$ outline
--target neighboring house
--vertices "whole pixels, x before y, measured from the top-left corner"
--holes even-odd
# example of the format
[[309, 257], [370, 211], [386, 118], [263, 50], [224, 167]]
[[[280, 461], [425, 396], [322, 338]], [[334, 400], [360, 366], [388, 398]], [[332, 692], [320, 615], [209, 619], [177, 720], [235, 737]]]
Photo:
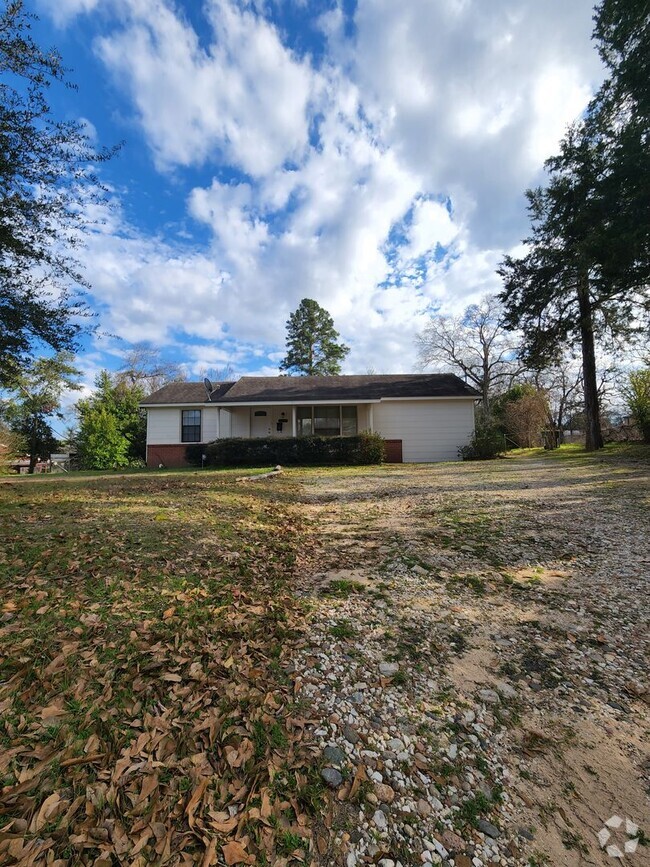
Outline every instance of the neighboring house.
[[396, 462], [426, 462], [458, 459], [458, 448], [468, 443], [474, 429], [474, 405], [480, 394], [453, 374], [405, 374], [401, 375], [244, 377], [236, 381], [217, 384], [210, 392], [202, 382], [177, 382], [168, 384], [145, 399], [141, 404], [147, 411], [147, 466], [184, 466], [187, 443], [207, 443], [220, 438], [291, 437], [310, 435], [333, 436], [354, 435], [362, 431], [378, 432], [387, 442], [387, 458]]

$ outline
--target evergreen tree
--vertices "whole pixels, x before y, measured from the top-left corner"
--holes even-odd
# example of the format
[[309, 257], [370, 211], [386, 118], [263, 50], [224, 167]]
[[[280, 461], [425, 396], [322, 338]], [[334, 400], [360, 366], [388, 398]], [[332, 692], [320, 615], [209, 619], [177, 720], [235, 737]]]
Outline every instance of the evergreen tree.
[[533, 232], [526, 240], [530, 252], [522, 259], [506, 257], [499, 270], [504, 282], [503, 300], [507, 325], [524, 331], [524, 358], [534, 367], [542, 366], [560, 349], [575, 342], [581, 346], [586, 423], [586, 447], [590, 450], [602, 448], [596, 360], [597, 340], [608, 341], [611, 347], [631, 338], [650, 306], [647, 289], [650, 272], [650, 116], [648, 112], [647, 66], [650, 47], [647, 1], [604, 0], [597, 9], [595, 34], [601, 55], [610, 68], [610, 76], [588, 108], [586, 118], [571, 129], [562, 143], [559, 155], [546, 162], [551, 175], [547, 187], [527, 192]]
[[280, 370], [294, 371], [302, 375], [336, 375], [340, 373], [341, 362], [349, 352], [349, 347], [338, 342], [340, 336], [334, 327], [333, 319], [328, 312], [312, 299], [303, 299], [296, 311], [291, 314], [287, 324], [287, 354], [280, 365]]
[[[132, 384], [118, 374], [112, 375], [107, 371], [101, 371], [95, 382], [96, 390], [91, 397], [78, 402], [77, 409], [80, 420], [80, 428], [78, 440], [82, 467], [90, 469], [100, 469], [120, 464], [132, 463], [146, 459], [146, 414], [139, 406], [140, 401], [146, 396], [144, 387], [138, 383]], [[110, 448], [103, 447], [97, 431], [105, 429], [110, 439]], [[109, 424], [105, 417], [110, 417], [114, 422]]]
[[105, 194], [90, 171], [88, 165], [110, 158], [111, 152], [96, 153], [83, 125], [76, 121], [55, 121], [45, 95], [52, 82], [65, 83], [66, 70], [56, 49], [42, 50], [29, 35], [32, 16], [24, 11], [22, 0], [11, 0], [0, 13], [0, 320], [0, 384], [6, 384], [35, 345], [44, 344], [58, 351], [73, 349], [82, 327], [79, 317], [88, 314], [87, 306], [69, 288], [86, 285], [72, 253], [87, 225], [84, 205], [105, 201]]
[[81, 467], [85, 469], [104, 470], [126, 465], [128, 461], [129, 442], [119, 428], [116, 416], [108, 411], [107, 407], [95, 405], [90, 407], [82, 416], [78, 439], [78, 453]]

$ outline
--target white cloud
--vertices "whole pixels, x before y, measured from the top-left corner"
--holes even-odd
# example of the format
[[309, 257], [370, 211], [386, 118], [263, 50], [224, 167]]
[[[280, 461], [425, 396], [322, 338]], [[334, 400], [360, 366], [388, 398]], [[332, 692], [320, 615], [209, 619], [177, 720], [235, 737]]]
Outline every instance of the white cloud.
[[[177, 8], [164, 0], [106, 0], [103, 10], [118, 9], [119, 22], [96, 42], [97, 54], [131, 102], [157, 167], [183, 189], [183, 167], [203, 166], [204, 178], [185, 190], [188, 215], [211, 229], [210, 249], [179, 247], [176, 241], [146, 237], [119, 219], [93, 238], [87, 262], [96, 293], [105, 306], [107, 327], [126, 339], [185, 344], [189, 371], [236, 363], [241, 369], [270, 370], [282, 355], [287, 317], [303, 297], [313, 297], [328, 310], [352, 351], [344, 366], [349, 373], [370, 367], [385, 372], [413, 369], [415, 361], [414, 334], [421, 329], [432, 304], [452, 313], [500, 287], [494, 268], [527, 230], [523, 189], [539, 180], [543, 159], [553, 152], [567, 124], [582, 110], [602, 73], [590, 37], [592, 0], [493, 0], [358, 0], [353, 29], [340, 2], [317, 21], [329, 41], [327, 55], [317, 63], [294, 52], [271, 19], [272, 4], [206, 0], [204, 11], [211, 28], [200, 38]], [[57, 19], [93, 9], [93, 0], [67, 0], [52, 10]], [[226, 168], [212, 178], [204, 166]]]
[[37, 0], [37, 5], [43, 12], [51, 17], [58, 26], [62, 26], [77, 15], [94, 11], [100, 5], [100, 0]]
[[282, 43], [276, 30], [261, 17], [229, 0], [209, 0], [205, 8], [213, 30], [213, 40], [207, 48], [201, 44], [195, 31], [162, 0], [147, 3], [123, 1], [130, 14], [125, 27], [99, 39], [96, 48], [102, 60], [133, 100], [142, 126], [159, 168], [224, 160], [259, 178], [288, 159], [299, 159], [308, 142], [307, 108], [314, 84], [313, 75], [307, 63], [296, 58]]

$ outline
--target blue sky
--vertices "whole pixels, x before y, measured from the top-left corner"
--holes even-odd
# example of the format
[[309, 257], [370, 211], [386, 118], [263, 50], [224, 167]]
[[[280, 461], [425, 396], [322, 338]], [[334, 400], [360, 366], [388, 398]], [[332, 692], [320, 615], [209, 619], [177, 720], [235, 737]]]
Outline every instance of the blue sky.
[[41, 16], [34, 33], [41, 44], [57, 45], [79, 90], [56, 89], [51, 96], [57, 115], [85, 119], [101, 145], [125, 141], [120, 153], [100, 171], [112, 191], [113, 205], [81, 254], [101, 328], [80, 359], [87, 384], [101, 367], [118, 368], [129, 345], [143, 341], [160, 348], [165, 357], [183, 364], [192, 379], [230, 365], [235, 374], [274, 374], [284, 353], [285, 321], [304, 296], [314, 298], [329, 311], [350, 351], [344, 373], [399, 372], [416, 369], [415, 337], [433, 311], [456, 312], [499, 286], [494, 270], [504, 253], [516, 251], [527, 229], [524, 189], [541, 181], [542, 161], [554, 152], [567, 124], [581, 113], [603, 74], [590, 38], [592, 3], [581, 0], [336, 0], [33, 0], [26, 4]]

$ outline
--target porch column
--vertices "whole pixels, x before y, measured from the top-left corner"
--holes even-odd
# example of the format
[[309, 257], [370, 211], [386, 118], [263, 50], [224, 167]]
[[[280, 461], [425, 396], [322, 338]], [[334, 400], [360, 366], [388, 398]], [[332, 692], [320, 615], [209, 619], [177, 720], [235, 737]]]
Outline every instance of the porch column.
[[292, 437], [295, 438], [297, 437], [297, 407], [293, 405], [292, 410]]
[[221, 422], [221, 409], [218, 407], [216, 411], [217, 415], [216, 420], [217, 421], [216, 428], [216, 438], [219, 439], [221, 438], [220, 434]]
[[368, 415], [370, 432], [373, 433], [374, 431], [374, 414], [373, 410], [374, 410], [373, 404], [369, 404], [369, 410]]

